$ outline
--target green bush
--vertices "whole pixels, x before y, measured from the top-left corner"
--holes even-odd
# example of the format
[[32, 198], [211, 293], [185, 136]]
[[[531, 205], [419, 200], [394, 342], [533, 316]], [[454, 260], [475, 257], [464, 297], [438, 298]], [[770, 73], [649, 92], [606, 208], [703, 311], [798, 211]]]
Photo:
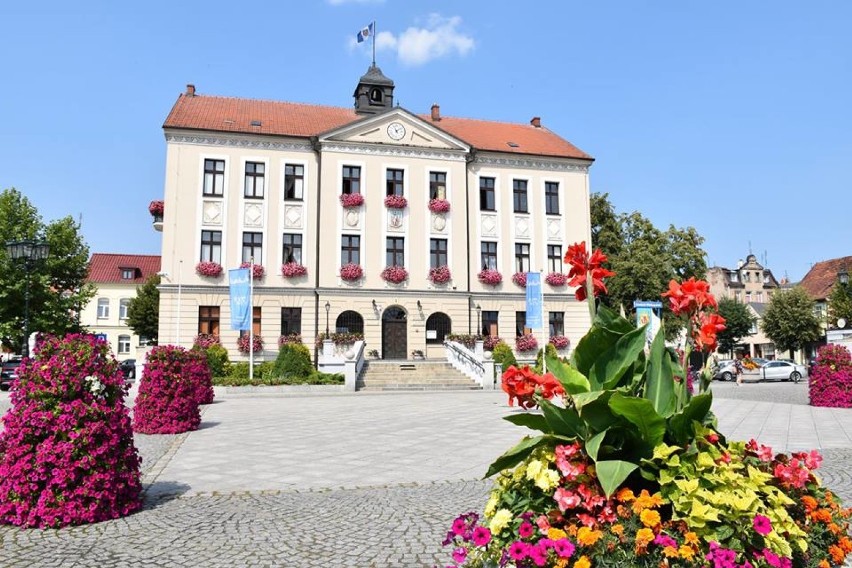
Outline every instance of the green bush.
[[229, 374], [231, 363], [229, 359], [227, 349], [218, 344], [214, 344], [204, 350], [207, 358], [207, 362], [213, 377], [221, 377], [226, 376]]
[[314, 371], [311, 360], [310, 352], [307, 347], [302, 344], [286, 343], [279, 348], [278, 356], [274, 364], [274, 372], [276, 377], [291, 378], [309, 378]]
[[265, 375], [260, 375], [256, 372], [253, 381], [249, 380], [247, 369], [245, 376], [236, 377], [232, 376], [228, 377], [218, 377], [213, 379], [216, 386], [263, 386], [286, 385], [340, 385], [344, 384], [344, 374], [330, 374], [314, 372], [308, 377], [277, 377], [272, 373]]
[[[543, 353], [545, 350], [539, 349], [536, 359], [534, 373], [541, 374], [543, 370]], [[552, 344], [548, 343], [546, 345], [546, 352], [547, 356], [555, 358], [559, 358], [558, 352]]]
[[494, 347], [493, 354], [493, 360], [497, 363], [501, 364], [504, 371], [513, 365], [517, 367], [518, 363], [510, 346], [505, 343], [501, 342]]

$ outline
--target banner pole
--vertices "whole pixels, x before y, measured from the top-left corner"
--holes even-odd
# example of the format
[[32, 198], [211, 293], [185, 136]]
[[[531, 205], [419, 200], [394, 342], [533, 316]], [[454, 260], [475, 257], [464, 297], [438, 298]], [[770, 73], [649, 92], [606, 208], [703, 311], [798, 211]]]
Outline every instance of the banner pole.
[[253, 382], [254, 359], [253, 338], [253, 267], [253, 256], [250, 257], [249, 278], [250, 289], [249, 302], [249, 364], [250, 362], [249, 371], [249, 378], [250, 382]]

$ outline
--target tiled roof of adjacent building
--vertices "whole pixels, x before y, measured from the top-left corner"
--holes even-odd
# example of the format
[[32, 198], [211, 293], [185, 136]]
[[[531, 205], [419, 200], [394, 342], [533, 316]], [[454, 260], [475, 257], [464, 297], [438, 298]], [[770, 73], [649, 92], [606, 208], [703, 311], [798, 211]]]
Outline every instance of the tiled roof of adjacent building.
[[828, 297], [834, 284], [838, 281], [838, 273], [844, 270], [848, 273], [852, 273], [852, 256], [848, 256], [815, 263], [799, 284], [803, 287], [814, 300], [822, 300]]
[[[350, 108], [335, 107], [285, 102], [212, 96], [183, 93], [179, 97], [162, 127], [168, 128], [306, 138], [318, 135], [365, 118]], [[420, 115], [423, 120], [479, 150], [591, 160], [592, 157], [544, 127], [531, 124], [508, 123], [443, 116], [433, 121], [430, 115]], [[534, 124], [540, 124], [540, 120], [534, 119]]]
[[[143, 283], [149, 278], [161, 270], [161, 257], [157, 255], [140, 255], [122, 254], [94, 253], [90, 260], [87, 281], [94, 283], [125, 283], [137, 285]], [[132, 269], [133, 278], [125, 278], [127, 269]]]

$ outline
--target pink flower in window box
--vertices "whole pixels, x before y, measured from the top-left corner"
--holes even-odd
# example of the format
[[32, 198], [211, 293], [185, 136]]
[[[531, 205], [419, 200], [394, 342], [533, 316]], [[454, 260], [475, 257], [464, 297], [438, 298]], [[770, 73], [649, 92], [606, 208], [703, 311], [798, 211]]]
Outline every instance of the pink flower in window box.
[[265, 271], [263, 266], [259, 264], [251, 264], [247, 262], [243, 262], [239, 267], [243, 269], [252, 267], [252, 276], [254, 280], [262, 279], [265, 275]]
[[407, 207], [407, 201], [405, 197], [400, 195], [389, 195], [385, 198], [384, 203], [387, 208], [398, 209], [403, 209]]
[[494, 286], [499, 285], [502, 281], [502, 277], [501, 273], [496, 270], [492, 269], [484, 269], [478, 273], [477, 277], [480, 282], [487, 285]]
[[430, 281], [436, 284], [442, 284], [448, 282], [451, 278], [451, 274], [448, 266], [444, 265], [430, 269], [428, 277]]
[[517, 272], [513, 274], [512, 281], [517, 285], [521, 287], [525, 288], [527, 284], [527, 272]]
[[[241, 353], [248, 353], [249, 351], [250, 336], [246, 333], [238, 338], [237, 343], [238, 348]], [[253, 352], [257, 353], [263, 350], [264, 344], [262, 337], [255, 335], [252, 337], [253, 343]]]
[[545, 282], [551, 286], [558, 287], [565, 286], [568, 280], [567, 275], [560, 273], [554, 272], [550, 272], [545, 278]]
[[349, 194], [341, 194], [339, 198], [342, 206], [345, 208], [354, 208], [363, 205], [364, 201], [363, 196], [359, 193], [353, 193]]
[[550, 336], [549, 343], [553, 345], [557, 349], [563, 349], [567, 348], [569, 344], [569, 338], [563, 335], [559, 335], [555, 336]]
[[343, 265], [340, 269], [340, 276], [343, 280], [350, 281], [356, 281], [362, 278], [363, 274], [363, 270], [361, 266], [357, 264], [349, 263]]
[[197, 264], [195, 269], [197, 274], [201, 276], [213, 278], [219, 277], [223, 273], [223, 268], [219, 263], [207, 261], [202, 261]]
[[281, 270], [283, 276], [287, 278], [292, 278], [306, 275], [307, 271], [306, 267], [296, 262], [289, 262], [283, 264]]
[[485, 336], [483, 339], [483, 349], [487, 351], [493, 351], [498, 344], [502, 343], [502, 339], [497, 336]]
[[302, 336], [296, 333], [293, 333], [280, 336], [278, 343], [279, 347], [286, 344], [302, 344]]
[[198, 347], [204, 349], [208, 348], [214, 345], [220, 345], [220, 340], [218, 336], [210, 334], [202, 333], [197, 336], [194, 340], [193, 344]]
[[450, 202], [444, 199], [440, 199], [436, 198], [429, 201], [428, 209], [434, 213], [448, 213], [450, 210]]
[[382, 271], [381, 276], [385, 281], [398, 284], [408, 279], [408, 272], [404, 267], [398, 266], [391, 266], [386, 268]]
[[526, 334], [516, 338], [515, 343], [516, 350], [519, 352], [524, 352], [533, 351], [538, 349], [537, 341], [534, 335]]
[[162, 219], [164, 212], [164, 201], [160, 200], [151, 201], [148, 208], [149, 212], [153, 217]]

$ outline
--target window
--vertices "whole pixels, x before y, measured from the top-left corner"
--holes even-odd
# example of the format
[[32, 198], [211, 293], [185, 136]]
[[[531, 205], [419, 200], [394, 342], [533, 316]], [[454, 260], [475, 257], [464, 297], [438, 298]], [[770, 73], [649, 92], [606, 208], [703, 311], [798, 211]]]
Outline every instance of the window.
[[546, 214], [555, 215], [560, 215], [559, 204], [559, 184], [555, 182], [545, 182], [545, 206]]
[[132, 268], [121, 268], [121, 278], [125, 280], [130, 280], [135, 279], [136, 275], [136, 269]]
[[248, 198], [262, 199], [264, 196], [265, 164], [256, 162], [246, 162], [245, 167], [244, 196]]
[[752, 300], [750, 291], [746, 291], [745, 294], [745, 301], [746, 303], [750, 303]]
[[561, 273], [563, 269], [563, 262], [562, 249], [561, 245], [547, 245], [548, 268], [550, 272], [557, 273]]
[[513, 180], [513, 196], [514, 212], [519, 213], [528, 213], [527, 190], [527, 180]]
[[301, 334], [301, 308], [285, 308], [281, 308], [281, 335], [296, 334]]
[[394, 195], [401, 196], [403, 195], [404, 181], [404, 171], [396, 169], [388, 169], [386, 173], [386, 196]]
[[343, 166], [342, 194], [353, 194], [360, 193], [360, 188], [361, 168], [357, 166]]
[[[261, 333], [261, 307], [253, 307], [252, 314], [252, 334], [258, 337]], [[240, 330], [239, 334], [241, 338], [250, 334], [247, 330]]]
[[750, 272], [744, 272], [743, 277], [743, 281], [746, 282], [751, 282]]
[[119, 320], [123, 320], [127, 319], [130, 302], [130, 298], [120, 298], [119, 313]]
[[302, 264], [302, 234], [296, 234], [284, 233], [282, 236], [283, 247], [282, 258], [283, 263], [295, 262], [300, 265]]
[[439, 312], [435, 312], [428, 317], [426, 323], [426, 344], [443, 344], [446, 336], [451, 333], [451, 320], [446, 314]]
[[448, 265], [447, 244], [447, 239], [430, 239], [430, 268], [435, 268]]
[[481, 331], [481, 335], [486, 336], [491, 336], [498, 337], [498, 311], [482, 311], [481, 314], [482, 319], [481, 323], [482, 327]]
[[205, 159], [204, 164], [203, 195], [208, 196], [222, 196], [224, 185], [224, 174], [225, 164], [224, 160]]
[[404, 237], [386, 237], [386, 266], [404, 266]]
[[119, 335], [118, 340], [118, 354], [129, 354], [131, 345], [131, 337], [128, 335]]
[[483, 241], [481, 244], [481, 261], [483, 270], [488, 269], [497, 270], [497, 243], [493, 242]]
[[741, 302], [742, 300], [742, 295], [740, 291], [735, 291], [735, 299], [737, 302]]
[[732, 272], [731, 274], [730, 272], [730, 281], [733, 282], [738, 282], [739, 280], [738, 275], [736, 272]]
[[363, 334], [363, 330], [364, 326], [363, 321], [363, 317], [356, 311], [347, 310], [341, 313], [337, 318], [335, 322], [335, 331], [339, 333], [356, 333]]
[[360, 264], [360, 236], [354, 235], [342, 235], [341, 262], [342, 264], [346, 264], [350, 263], [355, 264]]
[[757, 291], [755, 294], [755, 301], [759, 303], [763, 302], [763, 294], [761, 291]]
[[430, 199], [446, 199], [446, 173], [442, 172], [430, 172], [429, 177], [429, 183]]
[[201, 238], [201, 250], [200, 261], [214, 262], [221, 265], [222, 231], [211, 231], [203, 230]]
[[524, 335], [526, 324], [526, 311], [516, 311], [515, 323], [516, 329], [516, 338]]
[[551, 337], [556, 336], [564, 336], [564, 312], [549, 312], [549, 333]]
[[495, 196], [495, 178], [484, 178], [480, 178], [480, 210], [487, 211], [496, 211]]
[[301, 165], [286, 164], [285, 167], [285, 185], [284, 200], [302, 200], [304, 195], [304, 167]]
[[525, 273], [530, 271], [530, 245], [525, 243], [515, 243], [515, 250], [516, 272], [523, 272]]
[[97, 305], [97, 319], [104, 319], [109, 318], [109, 303], [110, 303], [108, 298], [99, 298]]
[[198, 327], [198, 333], [218, 336], [220, 327], [220, 308], [217, 306], [199, 306]]
[[255, 264], [260, 264], [262, 257], [262, 245], [263, 237], [262, 233], [252, 232], [244, 232], [243, 235], [242, 258], [242, 262], [249, 262], [253, 259]]

